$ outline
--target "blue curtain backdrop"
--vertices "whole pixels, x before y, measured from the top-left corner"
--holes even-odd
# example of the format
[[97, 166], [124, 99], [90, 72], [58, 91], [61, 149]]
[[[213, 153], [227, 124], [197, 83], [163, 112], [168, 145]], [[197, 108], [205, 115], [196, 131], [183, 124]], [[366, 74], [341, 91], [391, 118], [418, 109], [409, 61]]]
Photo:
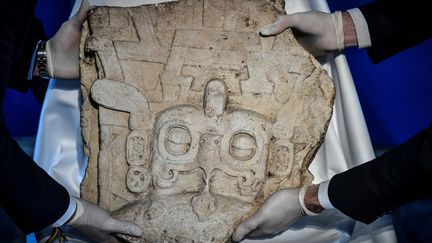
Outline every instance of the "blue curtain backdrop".
[[[388, 149], [405, 141], [419, 131], [427, 127], [432, 120], [432, 64], [430, 60], [432, 52], [432, 40], [428, 41], [398, 54], [378, 64], [372, 64], [365, 50], [351, 49], [345, 51], [359, 97], [371, 138], [375, 149]], [[432, 196], [403, 206], [392, 213], [392, 218], [399, 243], [418, 242], [431, 242], [432, 234]], [[370, 0], [328, 0], [331, 10], [345, 10], [370, 2]], [[406, 4], [416, 4], [411, 2]]]
[[[31, 92], [23, 93], [10, 89], [8, 89], [3, 104], [3, 108], [5, 115], [6, 123], [13, 136], [19, 137], [24, 136], [28, 136], [32, 137], [36, 134], [40, 111], [41, 107]], [[63, 21], [67, 19], [71, 10], [71, 0], [39, 0], [36, 13], [44, 24], [46, 35], [53, 36]], [[21, 233], [7, 216], [0, 207], [0, 242], [26, 242], [26, 237]], [[31, 243], [35, 243], [36, 241], [33, 234], [27, 236], [27, 242]]]
[[[351, 49], [345, 50], [348, 61], [350, 67], [373, 144], [375, 148], [387, 148], [392, 147], [405, 141], [417, 132], [427, 127], [432, 120], [432, 84], [431, 80], [432, 74], [432, 67], [430, 59], [432, 52], [432, 41], [429, 41], [400, 53], [378, 64], [373, 64], [369, 59], [365, 50]], [[332, 11], [349, 9], [373, 1], [367, 0], [327, 0]]]
[[[429, 79], [432, 75], [432, 71], [429, 59], [432, 52], [432, 41], [428, 41], [420, 45], [399, 54], [378, 64], [371, 64], [365, 50], [349, 49], [345, 50], [350, 67], [352, 73], [373, 144], [375, 148], [387, 148], [399, 144], [420, 130], [426, 127], [432, 119], [432, 101], [431, 97], [432, 83]], [[18, 136], [31, 136], [36, 132], [40, 108], [31, 93], [23, 94], [9, 89], [4, 104], [4, 110], [7, 115], [7, 124], [13, 135]], [[44, 23], [47, 35], [52, 36], [56, 31], [63, 21], [67, 19], [71, 8], [71, 0], [40, 0], [37, 10], [37, 14]], [[332, 10], [342, 10], [354, 7], [371, 1], [363, 0], [329, 0], [328, 2]]]
[[[16, 91], [12, 89], [8, 89], [3, 104], [3, 108], [5, 115], [6, 123], [10, 131], [13, 136], [33, 136], [36, 134], [40, 111], [41, 107], [31, 92], [23, 93]], [[63, 22], [68, 19], [72, 7], [71, 0], [39, 0], [36, 11], [36, 15], [40, 18], [45, 28], [45, 33], [49, 36], [53, 36]]]
[[[428, 126], [432, 118], [432, 84], [430, 80], [432, 76], [431, 56], [432, 52], [432, 42], [428, 41], [420, 45], [403, 52], [378, 64], [371, 64], [365, 50], [349, 49], [345, 51], [350, 67], [373, 144], [375, 148], [388, 148], [401, 143], [420, 130]], [[9, 89], [3, 105], [6, 116], [6, 123], [14, 136], [35, 136], [40, 111], [40, 107], [31, 93], [23, 94]], [[419, 220], [418, 215], [430, 215], [422, 218], [422, 228], [426, 230], [432, 228], [432, 224], [427, 222], [431, 217], [431, 206], [432, 200], [428, 199], [422, 202], [418, 202], [407, 206], [395, 213], [395, 220], [398, 224], [397, 227], [404, 227], [409, 237], [418, 237], [426, 232], [417, 232], [417, 236], [412, 235], [417, 225], [412, 223]], [[71, 0], [40, 0], [37, 10], [37, 14], [44, 23], [47, 35], [52, 36], [56, 31], [63, 21], [67, 19], [71, 8]], [[371, 1], [363, 0], [328, 0], [331, 10], [345, 10]], [[418, 220], [413, 220], [416, 216]]]

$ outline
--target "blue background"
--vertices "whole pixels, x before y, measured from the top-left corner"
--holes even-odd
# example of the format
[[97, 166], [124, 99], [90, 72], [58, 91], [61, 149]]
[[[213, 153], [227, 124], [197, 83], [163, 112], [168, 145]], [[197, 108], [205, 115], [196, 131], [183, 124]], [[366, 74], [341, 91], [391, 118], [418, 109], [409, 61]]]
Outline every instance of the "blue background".
[[[378, 64], [372, 64], [367, 55], [366, 51], [353, 48], [345, 50], [364, 114], [370, 135], [375, 149], [386, 149], [401, 143], [422, 129], [426, 128], [432, 119], [432, 83], [429, 79], [432, 75], [432, 66], [430, 61], [432, 50], [431, 40], [403, 52]], [[31, 93], [23, 94], [9, 89], [3, 104], [8, 127], [14, 136], [35, 136], [41, 107]], [[425, 232], [432, 227], [431, 198], [424, 201], [411, 204], [394, 213], [395, 227], [405, 227], [406, 231], [410, 226], [415, 234], [420, 235], [418, 229], [423, 228]], [[63, 22], [67, 19], [71, 9], [71, 0], [40, 0], [37, 10], [37, 14], [43, 21], [47, 35], [52, 36]], [[371, 1], [359, 0], [328, 0], [331, 10], [345, 10]], [[425, 233], [424, 239], [430, 239], [430, 233]], [[35, 241], [31, 237], [30, 242]], [[413, 224], [409, 222], [419, 222]]]
[[[4, 113], [7, 125], [10, 131], [13, 136], [32, 136], [36, 135], [41, 107], [38, 103], [32, 92], [22, 93], [12, 89], [8, 89], [3, 104]], [[71, 0], [39, 0], [37, 5], [36, 14], [42, 22], [45, 28], [45, 33], [50, 37], [54, 35], [64, 21], [68, 19], [72, 6]]]
[[[383, 151], [403, 142], [422, 129], [426, 128], [432, 120], [432, 64], [430, 60], [432, 52], [432, 41], [429, 40], [421, 44], [406, 50], [377, 64], [372, 64], [365, 50], [349, 49], [345, 51], [359, 97], [373, 145], [376, 151]], [[399, 242], [430, 242], [432, 235], [432, 196], [403, 206], [393, 212], [392, 217], [396, 234]], [[332, 11], [349, 9], [372, 1], [358, 0], [327, 0]]]
[[[432, 66], [430, 61], [432, 50], [432, 42], [428, 41], [420, 45], [407, 50], [378, 64], [372, 64], [367, 55], [366, 51], [354, 48], [346, 49], [345, 51], [353, 77], [373, 144], [376, 149], [388, 148], [401, 143], [414, 134], [427, 126], [432, 119], [432, 83], [429, 79], [432, 75]], [[14, 136], [32, 136], [36, 133], [40, 110], [40, 106], [31, 93], [23, 94], [9, 89], [5, 100], [4, 107], [8, 126]], [[48, 35], [52, 37], [63, 21], [67, 19], [71, 9], [71, 0], [40, 0], [37, 10], [37, 14], [43, 22]], [[345, 10], [370, 1], [360, 0], [332, 0], [328, 2], [332, 10]]]
[[[373, 145], [377, 149], [388, 148], [401, 143], [422, 129], [426, 128], [432, 120], [432, 83], [430, 79], [432, 76], [432, 67], [430, 59], [432, 52], [432, 41], [429, 40], [422, 44], [406, 50], [396, 55], [377, 64], [373, 64], [369, 59], [366, 51], [353, 48], [345, 50], [346, 55], [359, 97]], [[332, 11], [349, 9], [373, 1], [357, 0], [329, 0], [328, 3]]]

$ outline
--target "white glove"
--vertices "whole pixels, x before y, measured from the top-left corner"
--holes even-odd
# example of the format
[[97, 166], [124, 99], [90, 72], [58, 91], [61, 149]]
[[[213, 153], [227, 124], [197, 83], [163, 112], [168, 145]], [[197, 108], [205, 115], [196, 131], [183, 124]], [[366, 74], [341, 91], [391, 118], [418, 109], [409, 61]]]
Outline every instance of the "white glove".
[[91, 230], [97, 230], [109, 234], [114, 233], [118, 233], [125, 234], [138, 237], [142, 235], [142, 229], [135, 224], [116, 220], [109, 215], [106, 211], [99, 207], [93, 204], [77, 198], [75, 198], [77, 207], [75, 213], [66, 225], [77, 228], [85, 231], [87, 227]]
[[343, 21], [341, 12], [337, 11], [331, 14], [317, 11], [311, 11], [307, 12], [295, 13], [293, 14], [280, 16], [275, 23], [263, 27], [259, 33], [263, 36], [269, 36], [276, 35], [284, 31], [285, 29], [290, 28], [300, 31], [300, 33], [296, 33], [296, 37], [303, 47], [309, 51], [315, 56], [323, 56], [329, 51], [342, 50], [344, 47], [344, 40]]
[[81, 35], [81, 30], [83, 22], [86, 20], [89, 7], [88, 0], [83, 0], [83, 1], [77, 14], [67, 21], [62, 24], [62, 25], [55, 35], [49, 41], [48, 39], [46, 50], [47, 54], [48, 70], [50, 77], [62, 79], [79, 79], [79, 47]]
[[298, 188], [292, 189], [284, 189], [276, 192], [267, 199], [258, 211], [240, 224], [235, 231], [232, 238], [235, 241], [239, 241], [249, 234], [254, 237], [271, 234], [276, 234], [286, 229], [299, 218], [305, 215], [316, 215], [316, 214], [306, 209], [304, 205], [304, 199], [306, 187], [299, 189]]

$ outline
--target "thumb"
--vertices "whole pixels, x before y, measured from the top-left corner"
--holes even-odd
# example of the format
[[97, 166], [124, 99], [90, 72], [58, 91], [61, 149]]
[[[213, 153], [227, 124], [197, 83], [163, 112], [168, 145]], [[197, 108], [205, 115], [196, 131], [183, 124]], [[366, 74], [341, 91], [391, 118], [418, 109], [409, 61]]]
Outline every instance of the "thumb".
[[87, 18], [87, 13], [90, 8], [89, 1], [87, 0], [81, 0], [81, 4], [79, 9], [77, 13], [70, 19], [71, 23], [79, 27], [82, 25]]
[[255, 230], [259, 226], [261, 222], [260, 218], [255, 215], [257, 214], [255, 214], [253, 215], [244, 221], [238, 226], [237, 227], [232, 237], [233, 240], [237, 242], [241, 240], [247, 235], [251, 232]]
[[110, 232], [116, 233], [120, 233], [124, 234], [138, 237], [142, 235], [142, 229], [137, 225], [133, 223], [126, 222], [113, 219], [112, 220], [108, 225], [109, 225], [106, 230]]
[[277, 20], [273, 23], [265, 26], [261, 28], [260, 33], [263, 36], [271, 36], [276, 35], [282, 32], [288, 28], [293, 27], [293, 15], [281, 15], [283, 16], [279, 16]]

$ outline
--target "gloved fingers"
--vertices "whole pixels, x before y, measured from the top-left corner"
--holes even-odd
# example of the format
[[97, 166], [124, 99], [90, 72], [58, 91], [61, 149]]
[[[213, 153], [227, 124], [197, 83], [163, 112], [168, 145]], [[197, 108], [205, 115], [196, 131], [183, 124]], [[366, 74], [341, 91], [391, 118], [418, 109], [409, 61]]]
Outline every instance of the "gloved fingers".
[[256, 230], [261, 223], [261, 218], [256, 215], [258, 214], [255, 214], [253, 215], [244, 221], [239, 225], [237, 227], [232, 237], [233, 240], [238, 242], [239, 241], [241, 240], [252, 231]]
[[264, 236], [268, 235], [272, 235], [277, 234], [285, 230], [290, 226], [288, 225], [282, 225], [284, 226], [279, 225], [275, 225], [271, 227], [259, 227], [250, 233], [249, 234], [250, 237], [254, 237], [255, 238]]
[[[78, 227], [74, 227], [79, 233], [83, 235], [86, 239], [79, 241], [81, 239], [77, 239], [76, 243], [77, 242], [92, 242], [90, 243], [99, 242], [109, 243], [114, 242], [118, 242], [118, 240], [115, 240], [115, 236], [112, 235], [107, 232], [102, 230], [99, 228], [89, 226], [83, 227], [84, 226], [80, 226]], [[73, 238], [69, 237], [66, 238], [68, 238], [68, 242], [75, 242]]]
[[263, 36], [271, 36], [276, 35], [282, 32], [288, 28], [293, 27], [293, 18], [295, 18], [295, 14], [291, 15], [285, 15], [279, 16], [277, 20], [273, 23], [265, 26], [261, 28], [260, 33]]
[[119, 233], [138, 237], [142, 235], [142, 229], [137, 225], [136, 224], [127, 222], [121, 221], [111, 218], [112, 219], [107, 222], [105, 230], [111, 233]]
[[294, 32], [295, 36], [296, 36], [297, 40], [300, 44], [304, 48], [310, 52], [313, 56], [317, 58], [322, 57], [327, 55], [328, 53], [327, 51], [323, 50], [319, 44], [314, 36], [307, 35], [303, 33], [298, 33]]
[[263, 236], [269, 233], [266, 233], [259, 228], [255, 230], [250, 233], [249, 234], [250, 237], [258, 237]]
[[88, 0], [82, 0], [81, 5], [77, 13], [70, 19], [71, 23], [77, 27], [79, 27], [83, 24], [87, 17], [87, 13], [90, 8], [90, 4], [89, 4]]

